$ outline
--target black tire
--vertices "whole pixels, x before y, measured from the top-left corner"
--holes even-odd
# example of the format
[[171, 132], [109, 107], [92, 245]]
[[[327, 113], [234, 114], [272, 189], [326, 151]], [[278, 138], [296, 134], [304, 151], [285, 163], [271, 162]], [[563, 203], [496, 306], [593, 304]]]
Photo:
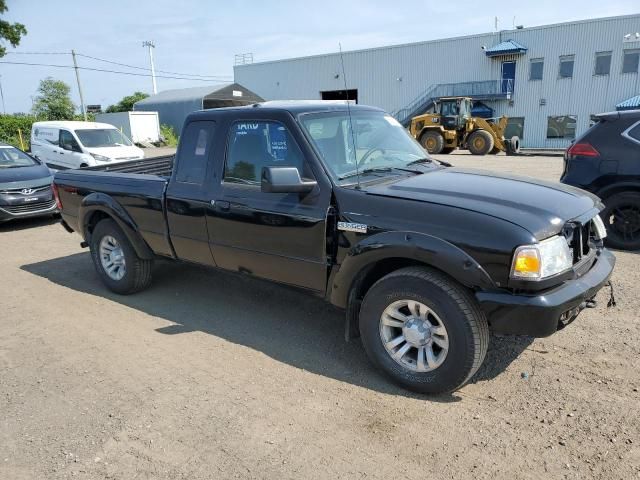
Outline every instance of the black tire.
[[[116, 222], [110, 219], [104, 219], [97, 224], [91, 236], [90, 247], [91, 254], [94, 265], [103, 283], [112, 291], [116, 293], [125, 295], [134, 293], [145, 289], [151, 284], [153, 260], [149, 260], [141, 259], [137, 254], [126, 236]], [[109, 236], [114, 238], [121, 247], [124, 258], [125, 268], [124, 276], [118, 280], [111, 278], [103, 266], [100, 257], [100, 245], [104, 237]]]
[[605, 208], [600, 214], [607, 231], [606, 244], [611, 247], [626, 250], [640, 250], [640, 193], [636, 192], [620, 192], [604, 200]]
[[[364, 298], [359, 319], [360, 332], [364, 347], [371, 361], [394, 381], [407, 389], [421, 393], [436, 394], [451, 392], [460, 388], [467, 383], [480, 367], [485, 357], [489, 341], [489, 331], [486, 317], [475, 300], [466, 289], [445, 275], [432, 269], [423, 267], [408, 267], [396, 271], [384, 277], [372, 286]], [[437, 368], [426, 372], [418, 372], [404, 366], [392, 358], [390, 353], [385, 348], [381, 326], [383, 313], [387, 307], [397, 302], [405, 300], [421, 302], [434, 312], [446, 329], [450, 346], [443, 361]], [[416, 356], [418, 349], [412, 346]], [[398, 328], [398, 334], [405, 332]], [[403, 344], [398, 344], [401, 350]]]
[[426, 131], [420, 138], [420, 142], [423, 147], [430, 154], [438, 154], [442, 152], [444, 147], [444, 138], [439, 132], [435, 131]]
[[485, 155], [490, 152], [494, 147], [494, 142], [493, 138], [491, 134], [485, 130], [476, 130], [470, 134], [467, 140], [467, 145], [470, 152], [474, 155]]
[[444, 154], [449, 154], [453, 152], [456, 148], [454, 147], [446, 147], [445, 149], [444, 147], [441, 153]]
[[520, 152], [520, 141], [519, 137], [515, 136], [514, 136], [510, 138], [512, 139], [506, 139], [505, 142], [507, 155], [518, 155]]

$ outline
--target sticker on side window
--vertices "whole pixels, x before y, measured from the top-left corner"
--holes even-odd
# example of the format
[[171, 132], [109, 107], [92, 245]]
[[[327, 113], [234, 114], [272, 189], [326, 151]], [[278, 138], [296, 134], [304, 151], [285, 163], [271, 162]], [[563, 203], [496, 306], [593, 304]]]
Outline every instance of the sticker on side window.
[[201, 129], [198, 134], [198, 136], [195, 151], [195, 155], [197, 156], [201, 156], [205, 155], [207, 142], [207, 130], [203, 129]]

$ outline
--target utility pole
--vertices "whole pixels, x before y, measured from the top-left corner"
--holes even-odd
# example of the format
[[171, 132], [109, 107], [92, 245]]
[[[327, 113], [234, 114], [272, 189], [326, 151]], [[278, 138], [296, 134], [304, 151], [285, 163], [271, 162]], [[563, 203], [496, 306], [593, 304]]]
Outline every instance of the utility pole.
[[77, 64], [75, 51], [71, 50], [73, 61], [77, 82], [80, 99], [82, 114], [83, 112], [84, 121], [87, 121], [87, 114], [84, 102], [79, 73], [79, 70]]
[[153, 94], [157, 94], [157, 87], [156, 82], [154, 62], [153, 55], [153, 50], [155, 47], [154, 41], [143, 41], [142, 46], [144, 47], [148, 47], [149, 53], [151, 71], [152, 81], [152, 86]]
[[[2, 100], [3, 115], [4, 113], [6, 116], [6, 111], [4, 98], [1, 81], [0, 82], [0, 96]], [[1, 74], [0, 77], [1, 79]]]

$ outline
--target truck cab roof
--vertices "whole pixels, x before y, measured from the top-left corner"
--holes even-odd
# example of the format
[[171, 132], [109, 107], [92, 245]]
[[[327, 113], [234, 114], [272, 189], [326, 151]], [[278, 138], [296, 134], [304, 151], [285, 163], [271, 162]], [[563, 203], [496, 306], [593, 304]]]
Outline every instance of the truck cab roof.
[[271, 110], [276, 111], [286, 111], [294, 115], [309, 113], [336, 111], [349, 111], [353, 112], [364, 111], [373, 111], [384, 112], [384, 110], [374, 107], [349, 103], [348, 107], [346, 101], [338, 100], [277, 100], [275, 101], [268, 101], [245, 106], [219, 108], [215, 109], [201, 110], [193, 113], [189, 116], [196, 116], [200, 119], [204, 119], [229, 112], [233, 112], [253, 110], [267, 111]]

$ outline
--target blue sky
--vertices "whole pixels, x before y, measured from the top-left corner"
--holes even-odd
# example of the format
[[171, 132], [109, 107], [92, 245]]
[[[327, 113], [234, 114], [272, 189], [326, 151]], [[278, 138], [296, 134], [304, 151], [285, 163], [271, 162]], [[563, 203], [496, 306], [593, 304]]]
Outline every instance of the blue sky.
[[[500, 28], [509, 29], [514, 23], [533, 26], [588, 18], [640, 13], [639, 0], [612, 0], [516, 1], [478, 0], [393, 2], [372, 0], [329, 1], [315, 2], [286, 0], [258, 1], [241, 0], [212, 1], [182, 0], [170, 2], [153, 1], [37, 0], [24, 1], [8, 0], [9, 13], [3, 18], [25, 24], [28, 32], [15, 52], [67, 52], [73, 49], [82, 54], [148, 68], [148, 53], [142, 46], [142, 40], [155, 40], [156, 69], [202, 75], [220, 75], [232, 79], [234, 53], [253, 52], [255, 62], [336, 51], [339, 42], [348, 50], [487, 32], [493, 30], [494, 16], [498, 16]], [[40, 79], [49, 76], [63, 80], [72, 87], [72, 98], [77, 105], [79, 101], [73, 70], [42, 67], [0, 64], [0, 73], [7, 112], [29, 111]], [[151, 92], [151, 78], [81, 71], [81, 79], [86, 103], [108, 105], [137, 90]], [[27, 55], [9, 54], [0, 60], [71, 65], [71, 55]], [[216, 83], [158, 78], [158, 90]], [[118, 70], [136, 71], [79, 57], [80, 66]]]

